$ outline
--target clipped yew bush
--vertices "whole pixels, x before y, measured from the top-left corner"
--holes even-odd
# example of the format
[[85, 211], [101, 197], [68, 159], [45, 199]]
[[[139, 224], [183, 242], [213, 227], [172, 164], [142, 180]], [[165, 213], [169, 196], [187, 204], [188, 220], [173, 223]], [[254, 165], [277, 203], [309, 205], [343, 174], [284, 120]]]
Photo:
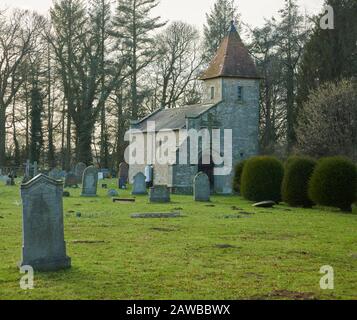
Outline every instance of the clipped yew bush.
[[310, 198], [308, 192], [309, 186], [309, 182], [312, 176], [314, 169], [316, 165], [316, 161], [312, 159], [303, 157], [292, 157], [288, 159], [285, 170], [285, 173], [282, 185], [282, 200], [291, 206], [296, 207], [300, 207], [311, 208], [314, 203]]
[[239, 193], [241, 192], [241, 179], [244, 167], [246, 163], [246, 160], [239, 162], [235, 167], [235, 172], [233, 180], [233, 188], [234, 192]]
[[355, 164], [351, 161], [345, 158], [339, 157], [331, 157], [329, 158], [324, 158], [319, 161], [310, 181], [309, 188], [309, 196], [316, 204], [340, 208], [343, 211], [352, 212], [352, 204], [356, 201], [357, 185], [357, 169]]
[[281, 162], [276, 157], [262, 156], [258, 157], [254, 157], [250, 159], [245, 163], [241, 180], [241, 193], [245, 199], [258, 202], [263, 201], [270, 201], [281, 202], [281, 186], [284, 175], [284, 168]]

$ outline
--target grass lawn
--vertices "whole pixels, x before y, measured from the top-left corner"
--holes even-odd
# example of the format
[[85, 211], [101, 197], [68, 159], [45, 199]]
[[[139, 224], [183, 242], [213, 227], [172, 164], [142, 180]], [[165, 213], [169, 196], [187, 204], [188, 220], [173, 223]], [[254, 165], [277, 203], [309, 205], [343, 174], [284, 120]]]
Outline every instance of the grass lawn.
[[[22, 276], [17, 268], [17, 263], [20, 259], [22, 239], [21, 220], [21, 205], [18, 187], [0, 187], [0, 299], [234, 299], [357, 299], [357, 214], [342, 214], [336, 209], [316, 208], [311, 210], [295, 209], [282, 205], [272, 209], [254, 209], [249, 202], [237, 197], [213, 197], [211, 203], [194, 203], [191, 196], [172, 196], [172, 204], [150, 205], [147, 197], [138, 197], [135, 204], [114, 204], [106, 195], [106, 190], [99, 190], [99, 198], [80, 198], [80, 190], [70, 190], [71, 198], [64, 198], [65, 232], [68, 254], [72, 259], [72, 268], [64, 272], [35, 274], [35, 289], [27, 291], [20, 290], [19, 281]], [[335, 290], [324, 291], [320, 289], [320, 268], [325, 265], [333, 266], [335, 273]], [[181, 211], [184, 217], [172, 219], [132, 219], [129, 214], [149, 212], [172, 212]], [[121, 196], [130, 197], [129, 192], [120, 191]], [[115, 187], [115, 180], [110, 180], [109, 187]]]

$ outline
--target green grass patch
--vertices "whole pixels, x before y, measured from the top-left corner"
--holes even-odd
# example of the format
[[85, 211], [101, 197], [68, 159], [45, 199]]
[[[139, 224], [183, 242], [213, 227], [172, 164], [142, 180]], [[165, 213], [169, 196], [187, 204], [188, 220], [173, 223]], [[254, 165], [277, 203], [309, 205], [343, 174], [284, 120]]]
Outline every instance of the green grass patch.
[[[148, 204], [148, 197], [136, 197], [136, 203], [114, 203], [106, 195], [107, 190], [100, 189], [98, 198], [80, 198], [80, 190], [69, 189], [72, 197], [64, 199], [65, 234], [68, 254], [72, 259], [72, 268], [64, 272], [35, 274], [35, 290], [22, 291], [19, 286], [21, 276], [16, 264], [20, 260], [22, 239], [21, 220], [21, 201], [18, 187], [0, 187], [0, 299], [311, 299], [357, 299], [357, 215], [345, 214], [330, 208], [296, 209], [281, 205], [271, 209], [252, 208], [251, 203], [239, 197], [212, 197], [211, 203], [195, 203], [191, 196], [173, 196], [170, 204]], [[335, 271], [335, 290], [325, 291], [320, 289], [320, 267], [331, 264]], [[182, 217], [171, 219], [133, 219], [129, 216], [135, 213], [174, 212], [182, 212]], [[120, 197], [131, 197], [129, 191], [120, 191]], [[107, 181], [109, 188], [115, 188], [116, 180]]]

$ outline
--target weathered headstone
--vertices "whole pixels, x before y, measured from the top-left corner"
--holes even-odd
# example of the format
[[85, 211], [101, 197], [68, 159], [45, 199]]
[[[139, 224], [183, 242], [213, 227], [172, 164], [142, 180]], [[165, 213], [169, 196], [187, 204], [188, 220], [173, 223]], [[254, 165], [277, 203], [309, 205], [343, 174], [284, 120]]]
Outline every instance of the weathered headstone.
[[140, 172], [134, 176], [133, 190], [132, 193], [134, 195], [145, 195], [147, 194], [146, 183], [145, 181], [146, 179], [145, 175], [142, 173]]
[[209, 178], [205, 173], [201, 172], [195, 176], [194, 181], [194, 200], [196, 201], [205, 202], [209, 202], [210, 200], [210, 193], [211, 195], [210, 183]]
[[102, 172], [98, 172], [98, 180], [104, 180], [104, 173]]
[[170, 197], [170, 193], [168, 187], [166, 186], [155, 186], [151, 188], [150, 187], [150, 191], [149, 198], [151, 203], [167, 203], [171, 201]]
[[129, 174], [129, 166], [127, 163], [123, 162], [119, 164], [119, 182], [118, 184], [120, 189], [125, 189], [128, 182]]
[[98, 171], [96, 167], [92, 166], [91, 166], [87, 168], [86, 168], [83, 174], [82, 191], [81, 197], [96, 197], [97, 195], [98, 174]]
[[49, 173], [49, 177], [55, 180], [61, 180], [62, 178], [62, 171], [57, 168], [52, 169]]
[[65, 183], [64, 187], [67, 188], [78, 188], [78, 181], [77, 176], [72, 172], [70, 172], [66, 174], [65, 179]]
[[69, 268], [71, 265], [71, 260], [66, 254], [66, 245], [64, 239], [63, 208], [63, 202], [62, 198], [63, 188], [63, 182], [53, 179], [41, 174], [21, 186], [21, 192], [23, 207], [23, 239], [22, 260], [19, 267], [26, 266], [30, 266], [37, 271], [54, 271]]
[[83, 174], [87, 166], [83, 163], [81, 162], [79, 163], [75, 166], [74, 172], [77, 178], [78, 184], [82, 184]]

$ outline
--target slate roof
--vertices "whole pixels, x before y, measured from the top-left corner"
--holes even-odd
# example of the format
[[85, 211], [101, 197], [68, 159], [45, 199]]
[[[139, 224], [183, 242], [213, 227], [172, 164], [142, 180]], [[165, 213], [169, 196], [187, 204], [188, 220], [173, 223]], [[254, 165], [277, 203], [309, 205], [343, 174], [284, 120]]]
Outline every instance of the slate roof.
[[177, 130], [182, 129], [186, 127], [186, 118], [196, 118], [208, 111], [212, 108], [218, 104], [201, 104], [199, 105], [194, 105], [186, 106], [178, 108], [170, 109], [160, 109], [156, 111], [147, 117], [137, 122], [133, 123], [133, 128], [141, 130], [143, 132], [147, 132], [147, 121], [155, 121], [156, 130], [158, 131], [168, 129], [173, 130]]
[[259, 75], [254, 62], [249, 52], [243, 43], [232, 21], [230, 29], [227, 35], [222, 42], [218, 50], [216, 55], [211, 62], [207, 70], [201, 75], [200, 80], [206, 80], [221, 77], [234, 77], [254, 79], [261, 79]]

